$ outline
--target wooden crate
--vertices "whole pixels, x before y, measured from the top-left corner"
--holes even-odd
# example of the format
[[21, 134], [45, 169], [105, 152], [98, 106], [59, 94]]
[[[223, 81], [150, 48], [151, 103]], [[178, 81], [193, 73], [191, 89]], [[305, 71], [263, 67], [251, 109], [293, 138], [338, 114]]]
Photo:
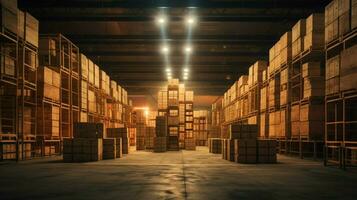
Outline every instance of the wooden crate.
[[222, 144], [223, 140], [220, 138], [210, 138], [209, 141], [209, 152], [212, 153], [217, 154], [221, 154], [222, 152], [222, 146], [223, 142]]
[[356, 78], [357, 74], [357, 64], [356, 60], [357, 52], [357, 45], [354, 45], [353, 47], [346, 49], [341, 52], [340, 79], [340, 89], [341, 91], [345, 91], [353, 89], [357, 89], [357, 82]]
[[103, 159], [103, 141], [102, 139], [94, 138], [64, 138], [63, 141], [63, 158], [64, 162], [85, 162], [98, 161]]
[[78, 122], [73, 125], [73, 132], [74, 138], [103, 138], [104, 134], [104, 132], [103, 123], [90, 123]]
[[16, 35], [18, 32], [18, 28], [17, 26], [18, 22], [17, 7], [17, 3], [16, 1], [6, 0], [2, 0], [0, 6], [0, 23], [1, 27], [3, 27], [13, 35]]
[[154, 140], [154, 152], [163, 152], [167, 151], [167, 137], [155, 137]]
[[50, 68], [46, 67], [39, 67], [37, 71], [37, 87], [37, 94], [38, 98], [43, 99], [49, 100], [50, 101], [59, 103], [60, 101], [60, 91], [61, 83], [60, 74]]
[[103, 159], [113, 159], [117, 158], [116, 152], [117, 153], [116, 147], [117, 147], [116, 143], [116, 139], [114, 138], [105, 138], [107, 139], [103, 139]]
[[41, 100], [38, 104], [37, 109], [37, 121], [36, 119], [37, 127], [37, 136], [44, 136], [45, 139], [56, 139], [60, 138], [61, 134], [60, 133], [60, 106], [57, 104], [53, 104], [48, 102], [42, 101]]

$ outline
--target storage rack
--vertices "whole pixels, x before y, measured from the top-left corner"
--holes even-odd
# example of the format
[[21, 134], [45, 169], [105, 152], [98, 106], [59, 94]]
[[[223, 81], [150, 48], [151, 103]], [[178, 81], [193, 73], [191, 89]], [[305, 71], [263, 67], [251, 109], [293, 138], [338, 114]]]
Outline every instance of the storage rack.
[[[357, 120], [356, 116], [357, 110], [357, 88], [353, 88], [348, 90], [343, 90], [339, 89], [325, 96], [325, 137], [324, 160], [324, 165], [336, 164], [341, 168], [345, 168], [349, 166], [356, 166], [356, 161], [354, 155], [357, 150], [357, 138], [353, 131], [355, 131], [357, 126]], [[346, 50], [357, 45], [357, 28], [345, 35], [343, 35], [332, 41], [326, 44], [326, 63], [332, 58], [339, 55]], [[341, 69], [340, 62], [339, 62], [338, 68]], [[335, 83], [340, 86], [340, 82], [339, 81]], [[338, 79], [340, 80], [340, 75], [338, 75]]]
[[211, 120], [212, 118], [211, 125], [211, 129], [209, 133], [209, 138], [221, 138], [221, 129], [220, 125], [223, 120], [222, 101], [222, 97], [220, 97], [212, 104], [211, 115], [212, 115]]
[[[36, 124], [37, 114], [37, 79], [38, 57], [38, 43], [34, 44], [20, 37], [19, 36], [18, 44], [19, 48], [18, 63], [18, 68], [19, 72], [18, 79], [18, 92], [20, 93], [18, 97], [18, 142], [21, 147], [22, 151], [20, 152], [22, 160], [30, 159], [35, 152], [34, 151], [35, 146], [36, 142], [36, 136], [37, 128]], [[28, 29], [24, 27], [26, 35]], [[30, 16], [26, 12], [25, 16], [26, 16]]]
[[194, 133], [193, 131], [194, 115], [193, 106], [194, 108], [193, 99], [193, 95], [194, 95], [193, 91], [186, 91], [185, 94], [185, 104], [184, 102], [185, 108], [185, 114], [184, 112], [185, 120], [185, 139], [195, 139]]
[[168, 90], [168, 107], [167, 111], [168, 125], [168, 150], [179, 150], [179, 98], [179, 87], [178, 80], [173, 79], [170, 81], [169, 79]]
[[[17, 139], [18, 137], [18, 132], [16, 120], [18, 118], [17, 111], [17, 94], [18, 78], [17, 80], [18, 72], [18, 39], [17, 34], [10, 30], [6, 27], [1, 27], [0, 36], [1, 43], [0, 44], [0, 55], [3, 61], [1, 62], [0, 83], [1, 87], [0, 100], [0, 154], [0, 160], [6, 159], [17, 160], [19, 159], [19, 144]], [[10, 72], [5, 71], [6, 68], [10, 70]]]

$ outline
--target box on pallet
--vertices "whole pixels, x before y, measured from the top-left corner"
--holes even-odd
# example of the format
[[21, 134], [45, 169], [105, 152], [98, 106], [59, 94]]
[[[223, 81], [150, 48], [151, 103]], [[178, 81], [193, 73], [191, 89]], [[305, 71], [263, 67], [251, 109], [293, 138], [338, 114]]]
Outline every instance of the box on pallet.
[[209, 141], [209, 152], [211, 153], [218, 154], [222, 153], [222, 139], [220, 138], [210, 138]]
[[185, 149], [188, 150], [196, 150], [196, 142], [194, 138], [186, 138], [185, 141]]
[[94, 138], [64, 138], [63, 141], [63, 158], [64, 162], [84, 162], [97, 161], [102, 160], [103, 156], [103, 141], [102, 139]]
[[140, 136], [137, 136], [136, 141], [136, 150], [145, 150], [145, 138]]
[[326, 63], [326, 95], [327, 95], [339, 92], [340, 90], [340, 55], [336, 56], [327, 60]]
[[232, 139], [244, 139], [253, 138], [257, 138], [258, 134], [258, 126], [255, 124], [231, 124], [229, 127], [229, 138]]
[[116, 152], [117, 153], [116, 147], [117, 147], [116, 143], [116, 139], [114, 138], [105, 138], [107, 139], [103, 139], [103, 159], [113, 159], [117, 158]]
[[168, 141], [167, 137], [155, 137], [154, 140], [154, 152], [163, 152], [167, 151], [167, 139]]
[[357, 64], [356, 60], [357, 50], [357, 45], [354, 45], [354, 46], [347, 49], [341, 52], [341, 59], [340, 80], [340, 90], [343, 91], [349, 90], [357, 88], [357, 78], [356, 80], [357, 72]]
[[156, 136], [159, 137], [163, 137], [167, 136], [167, 120], [166, 116], [157, 116], [156, 119]]
[[60, 77], [59, 73], [47, 67], [39, 67], [37, 71], [38, 77], [37, 83], [38, 85], [38, 96], [41, 98], [45, 98], [55, 102], [60, 102]]
[[234, 161], [234, 149], [235, 151], [234, 144], [234, 139], [223, 139], [222, 146], [223, 146], [222, 151], [222, 158], [229, 161]]
[[234, 145], [235, 149], [234, 154], [234, 161], [240, 163], [276, 163], [276, 140], [268, 140], [264, 139], [254, 140], [241, 140], [237, 139], [239, 140], [234, 140]]
[[128, 128], [108, 128], [106, 129], [107, 133], [106, 134], [108, 138], [121, 138], [122, 140], [122, 153], [124, 154], [128, 154], [129, 152], [129, 139]]

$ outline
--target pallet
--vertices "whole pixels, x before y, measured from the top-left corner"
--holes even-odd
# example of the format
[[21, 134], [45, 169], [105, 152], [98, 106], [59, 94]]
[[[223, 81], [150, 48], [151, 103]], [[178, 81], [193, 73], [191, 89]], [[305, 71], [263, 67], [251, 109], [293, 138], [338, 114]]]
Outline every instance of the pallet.
[[[323, 149], [324, 141], [320, 140], [313, 140], [305, 139], [307, 140], [301, 139], [290, 139], [286, 140], [277, 140], [279, 149], [278, 152], [283, 154], [290, 155], [297, 155], [302, 159], [305, 157], [311, 157], [311, 155], [313, 159], [322, 158], [323, 154]], [[281, 148], [284, 147], [283, 149]]]
[[325, 45], [325, 49], [327, 53], [334, 50], [338, 48], [345, 49], [354, 45], [357, 44], [357, 28], [345, 34], [326, 44]]
[[5, 27], [3, 25], [1, 28], [0, 35], [1, 40], [6, 40], [14, 42], [17, 42], [18, 40], [18, 35], [15, 33], [14, 33]]
[[16, 134], [0, 134], [0, 142], [7, 142], [5, 143], [10, 142], [15, 142], [17, 141], [17, 137]]
[[357, 96], [357, 89], [351, 89], [351, 90], [339, 92], [339, 93], [330, 94], [325, 96], [325, 100], [328, 101], [338, 100], [343, 98], [347, 98]]
[[38, 100], [42, 101], [41, 104], [42, 102], [56, 105], [60, 106], [59, 105], [61, 104], [60, 100], [57, 100], [51, 99], [47, 97], [46, 97], [42, 96], [44, 97], [38, 98]]
[[3, 74], [0, 74], [0, 82], [1, 82], [13, 85], [14, 86], [18, 85], [17, 84], [17, 79], [16, 77]]
[[36, 140], [36, 136], [34, 135], [24, 135], [22, 139], [23, 139], [24, 142], [35, 142]]

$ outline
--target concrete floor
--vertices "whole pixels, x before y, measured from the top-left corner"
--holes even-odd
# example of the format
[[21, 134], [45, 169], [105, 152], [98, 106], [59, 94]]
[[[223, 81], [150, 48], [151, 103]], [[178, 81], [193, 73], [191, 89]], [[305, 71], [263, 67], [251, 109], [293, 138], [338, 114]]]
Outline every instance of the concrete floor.
[[357, 170], [342, 171], [334, 167], [323, 167], [321, 162], [317, 162], [282, 156], [278, 156], [279, 164], [253, 165], [246, 165], [229, 162], [222, 159], [220, 155], [209, 154], [207, 148], [200, 148], [196, 151], [187, 151], [160, 153], [142, 152], [134, 152], [121, 159], [101, 161], [92, 163], [62, 163], [61, 157], [34, 160], [19, 163], [7, 162], [0, 162], [0, 199], [126, 199], [206, 199], [298, 199], [357, 199]]

